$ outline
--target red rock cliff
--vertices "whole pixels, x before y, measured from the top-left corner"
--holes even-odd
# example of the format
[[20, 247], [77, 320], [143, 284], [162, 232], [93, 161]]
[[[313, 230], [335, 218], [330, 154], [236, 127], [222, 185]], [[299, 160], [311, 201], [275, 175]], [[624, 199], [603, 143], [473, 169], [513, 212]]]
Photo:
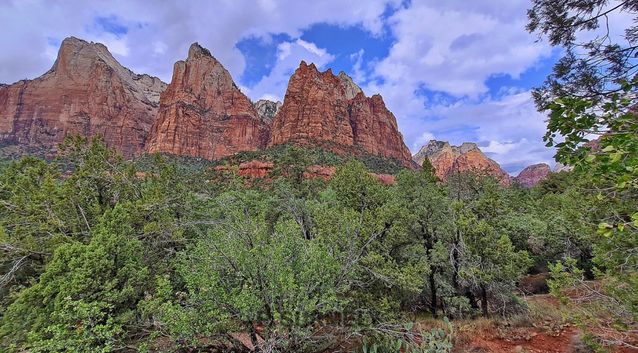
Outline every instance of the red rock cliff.
[[52, 68], [42, 76], [33, 80], [23, 80], [10, 85], [0, 86], [0, 141], [15, 144], [54, 151], [59, 143], [68, 135], [79, 134], [85, 136], [102, 135], [107, 145], [116, 148], [127, 157], [139, 154], [143, 149], [148, 133], [157, 113], [160, 92], [164, 90], [166, 85], [157, 78], [146, 75], [137, 75], [119, 64], [104, 45], [97, 43], [91, 43], [71, 37], [63, 41], [56, 60]]
[[211, 160], [218, 159], [243, 151], [252, 151], [265, 147], [268, 137], [268, 126], [260, 117], [250, 101], [237, 87], [228, 71], [211, 55], [209, 51], [194, 43], [189, 50], [188, 59], [175, 63], [172, 80], [167, 89], [161, 96], [158, 119], [152, 129], [146, 148], [148, 152], [160, 152], [186, 156], [199, 157]]
[[441, 181], [446, 181], [450, 175], [457, 172], [461, 173], [466, 172], [476, 172], [491, 176], [495, 178], [505, 185], [510, 185], [510, 176], [494, 161], [485, 156], [479, 148], [473, 143], [463, 143], [460, 147], [452, 146], [447, 142], [431, 140], [427, 145], [423, 146], [420, 150], [413, 158], [420, 166], [427, 157], [435, 170], [436, 175]]
[[536, 185], [540, 182], [548, 178], [551, 173], [551, 169], [548, 164], [543, 163], [531, 165], [522, 170], [514, 179], [515, 182], [524, 187], [530, 188]]
[[272, 123], [270, 145], [289, 143], [301, 145], [319, 143], [336, 151], [362, 151], [366, 153], [399, 160], [406, 166], [412, 166], [411, 156], [398, 129], [395, 117], [386, 107], [381, 96], [366, 97], [344, 72], [336, 76], [329, 70], [320, 73], [313, 63], [308, 65], [303, 61], [290, 80], [283, 104]]

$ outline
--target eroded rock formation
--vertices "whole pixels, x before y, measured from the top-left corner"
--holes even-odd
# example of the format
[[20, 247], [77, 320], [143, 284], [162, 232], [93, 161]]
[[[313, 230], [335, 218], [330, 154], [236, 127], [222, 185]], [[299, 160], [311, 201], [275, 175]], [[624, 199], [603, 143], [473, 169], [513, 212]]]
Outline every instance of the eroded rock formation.
[[102, 135], [107, 145], [116, 148], [127, 157], [138, 155], [142, 151], [150, 129], [157, 114], [160, 93], [165, 89], [166, 84], [157, 78], [146, 75], [138, 75], [120, 65], [103, 44], [87, 42], [70, 36], [63, 41], [54, 65], [47, 73], [33, 80], [22, 80], [10, 85], [0, 86], [0, 142], [54, 151], [59, 143], [68, 135], [92, 136], [98, 134]]
[[263, 99], [261, 99], [254, 103], [254, 106], [259, 116], [262, 120], [268, 124], [270, 124], [278, 112], [282, 105], [279, 101], [275, 102]]
[[380, 94], [368, 98], [344, 71], [335, 76], [330, 70], [320, 73], [313, 64], [302, 63], [291, 78], [284, 103], [261, 100], [253, 104], [239, 89], [226, 69], [205, 49], [196, 43], [191, 46], [186, 60], [175, 63], [172, 80], [168, 86], [156, 77], [136, 74], [120, 65], [102, 44], [88, 42], [75, 38], [63, 40], [57, 60], [50, 71], [37, 79], [20, 81], [11, 85], [0, 84], [0, 142], [43, 149], [49, 155], [54, 155], [58, 144], [68, 135], [103, 136], [107, 145], [116, 148], [127, 157], [133, 157], [145, 152], [158, 152], [216, 160], [244, 151], [253, 151], [275, 145], [288, 143], [326, 148], [334, 152], [377, 156], [397, 160], [408, 168], [415, 165], [398, 129], [396, 119], [386, 107]]
[[237, 87], [230, 74], [209, 52], [195, 42], [190, 48], [187, 60], [175, 62], [172, 80], [165, 92], [161, 94], [158, 119], [152, 129], [145, 149], [150, 152], [161, 152], [184, 156], [200, 157], [211, 160], [218, 159], [243, 151], [254, 151], [265, 147], [268, 139], [268, 125], [260, 117], [252, 103]]
[[422, 165], [423, 161], [427, 158], [435, 169], [435, 174], [440, 180], [445, 181], [454, 173], [474, 172], [494, 177], [502, 184], [509, 185], [510, 181], [510, 176], [504, 171], [500, 167], [497, 163], [483, 154], [476, 144], [472, 143], [464, 143], [460, 146], [451, 146], [448, 142], [431, 140], [428, 144], [422, 147], [418, 153], [414, 155], [413, 159], [417, 164]]
[[303, 61], [290, 79], [283, 105], [272, 123], [270, 145], [289, 143], [300, 145], [319, 144], [335, 152], [361, 152], [398, 160], [406, 166], [413, 166], [410, 154], [398, 129], [395, 117], [386, 107], [380, 95], [366, 97], [358, 86], [343, 72], [336, 76], [329, 70], [320, 73], [313, 63], [308, 65]]
[[521, 171], [514, 179], [515, 182], [523, 187], [530, 188], [536, 185], [540, 182], [548, 178], [551, 173], [551, 169], [550, 166], [544, 163], [537, 164], [531, 165]]

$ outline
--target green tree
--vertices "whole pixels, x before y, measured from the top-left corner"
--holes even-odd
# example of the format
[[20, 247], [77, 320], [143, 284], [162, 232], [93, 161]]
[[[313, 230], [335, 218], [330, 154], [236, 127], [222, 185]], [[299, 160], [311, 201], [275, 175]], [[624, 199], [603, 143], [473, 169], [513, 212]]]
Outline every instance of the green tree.
[[316, 218], [322, 222], [322, 232], [328, 231], [328, 236], [333, 238], [334, 243], [340, 245], [350, 280], [355, 284], [351, 291], [356, 298], [349, 310], [361, 314], [361, 320], [368, 325], [378, 324], [397, 319], [401, 305], [410, 297], [421, 292], [426, 274], [429, 270], [422, 244], [406, 238], [406, 229], [403, 223], [404, 209], [399, 202], [393, 202], [392, 191], [372, 177], [361, 163], [352, 161], [339, 167], [330, 183], [329, 195], [334, 197], [335, 203], [322, 205], [322, 211], [318, 213]]
[[464, 252], [462, 258], [463, 263], [460, 274], [462, 280], [467, 281], [471, 287], [479, 291], [479, 295], [481, 299], [481, 307], [483, 316], [489, 316], [489, 293], [496, 294], [511, 293], [515, 283], [527, 270], [531, 263], [527, 252], [515, 250], [508, 236], [501, 233], [486, 221], [471, 217], [462, 220], [459, 226], [463, 228], [464, 240]]
[[435, 169], [428, 158], [425, 158], [422, 164], [422, 168], [421, 172], [424, 176], [427, 179], [433, 182], [438, 181], [438, 176], [437, 178]]
[[80, 352], [109, 352], [120, 348], [131, 326], [136, 320], [135, 305], [141, 298], [149, 270], [142, 264], [143, 254], [142, 244], [136, 239], [128, 209], [118, 206], [112, 211], [108, 211], [96, 227], [95, 235], [87, 245], [77, 242], [68, 243], [57, 248], [50, 262], [36, 284], [20, 292], [18, 298], [7, 309], [0, 326], [0, 336], [4, 346], [16, 351], [49, 352], [69, 351]]
[[[528, 30], [549, 38], [551, 44], [564, 47], [567, 53], [556, 65], [553, 73], [542, 86], [534, 92], [539, 110], [550, 112], [545, 142], [557, 148], [556, 159], [562, 163], [574, 166], [589, 183], [594, 195], [602, 201], [596, 207], [599, 218], [598, 235], [594, 240], [594, 262], [602, 274], [612, 283], [606, 290], [629, 312], [636, 313], [635, 297], [630, 294], [638, 291], [638, 160], [638, 121], [636, 113], [636, 94], [638, 90], [638, 62], [636, 58], [638, 34], [638, 27], [634, 22], [621, 34], [608, 32], [618, 22], [610, 23], [620, 11], [634, 16], [638, 10], [638, 2], [597, 0], [562, 2], [535, 0], [529, 12]], [[590, 33], [599, 34], [584, 43], [579, 39]]]
[[258, 345], [256, 328], [263, 325], [266, 344], [283, 349], [299, 349], [303, 346], [313, 324], [329, 314], [338, 312], [342, 301], [341, 295], [347, 287], [338, 285], [341, 266], [336, 257], [329, 252], [322, 239], [308, 239], [295, 221], [290, 217], [281, 217], [272, 228], [267, 219], [268, 199], [253, 191], [227, 193], [219, 196], [216, 201], [218, 205], [212, 213], [216, 224], [191, 247], [181, 254], [176, 271], [185, 285], [186, 297], [180, 303], [176, 299], [169, 299], [170, 305], [160, 305], [164, 312], [157, 316], [166, 322], [175, 337], [190, 341], [199, 334], [220, 335], [237, 330], [250, 332], [253, 343]]
[[63, 196], [58, 183], [59, 174], [54, 167], [40, 160], [31, 157], [27, 157], [19, 161], [11, 163], [0, 175], [0, 272], [0, 292], [2, 296], [1, 305], [11, 298], [8, 288], [15, 286], [26, 285], [29, 279], [40, 274], [44, 265], [56, 247], [67, 241], [75, 228], [73, 221], [66, 213], [62, 212]]
[[413, 241], [422, 245], [424, 249], [425, 260], [429, 265], [430, 269], [427, 280], [429, 291], [430, 312], [435, 318], [437, 315], [437, 308], [441, 300], [438, 295], [441, 277], [446, 277], [445, 273], [449, 266], [449, 255], [452, 250], [452, 224], [450, 223], [451, 207], [449, 200], [444, 193], [442, 188], [435, 183], [436, 179], [431, 172], [424, 169], [420, 172], [404, 171], [397, 176], [397, 197], [401, 208], [405, 213], [405, 218], [400, 221], [405, 225]]

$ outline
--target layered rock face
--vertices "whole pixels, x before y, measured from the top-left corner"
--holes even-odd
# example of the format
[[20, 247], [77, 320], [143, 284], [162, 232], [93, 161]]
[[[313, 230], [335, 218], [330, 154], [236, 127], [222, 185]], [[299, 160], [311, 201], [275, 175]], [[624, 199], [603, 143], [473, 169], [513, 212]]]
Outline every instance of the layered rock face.
[[514, 178], [514, 182], [526, 188], [530, 188], [536, 185], [540, 182], [548, 178], [551, 173], [551, 169], [550, 166], [544, 163], [540, 163], [538, 164], [530, 165], [523, 170]]
[[172, 80], [165, 92], [161, 94], [159, 114], [157, 120], [152, 128], [146, 148], [147, 152], [160, 152], [184, 156], [200, 157], [211, 160], [218, 159], [243, 151], [254, 151], [265, 147], [268, 139], [268, 125], [260, 117], [250, 100], [239, 90], [228, 71], [211, 55], [209, 51], [195, 43], [190, 47], [187, 60], [175, 62]]
[[318, 143], [336, 152], [358, 151], [398, 160], [406, 166], [412, 166], [410, 153], [404, 143], [393, 114], [387, 110], [381, 96], [366, 97], [358, 86], [343, 72], [336, 76], [329, 70], [320, 73], [314, 64], [308, 65], [303, 61], [290, 79], [283, 105], [272, 122], [270, 145], [289, 143], [300, 145]]
[[166, 88], [166, 84], [157, 78], [146, 75], [137, 75], [119, 64], [104, 45], [97, 43], [91, 43], [72, 37], [63, 41], [54, 65], [47, 73], [37, 79], [20, 81], [13, 84], [0, 86], [0, 141], [7, 143], [56, 151], [57, 146], [66, 136], [79, 134], [87, 137], [99, 134], [103, 136], [106, 144], [117, 149], [127, 157], [138, 155], [142, 151], [150, 129], [155, 119], [158, 110], [160, 93]]
[[504, 171], [500, 167], [497, 163], [483, 154], [476, 144], [472, 143], [464, 143], [460, 146], [451, 146], [448, 142], [431, 140], [427, 145], [423, 146], [420, 150], [413, 158], [420, 166], [427, 157], [435, 170], [435, 174], [440, 180], [445, 181], [454, 173], [474, 172], [494, 177], [502, 184], [509, 185], [510, 181], [510, 176]]

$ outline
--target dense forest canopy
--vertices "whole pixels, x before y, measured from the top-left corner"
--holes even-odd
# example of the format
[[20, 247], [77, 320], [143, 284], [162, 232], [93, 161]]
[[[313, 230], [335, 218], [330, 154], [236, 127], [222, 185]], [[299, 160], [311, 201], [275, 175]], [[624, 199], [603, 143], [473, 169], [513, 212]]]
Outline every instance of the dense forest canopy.
[[431, 169], [400, 171], [393, 186], [383, 185], [356, 159], [340, 165], [331, 180], [297, 178], [294, 170], [304, 170], [308, 151], [292, 148], [282, 152], [288, 176], [247, 180], [232, 175], [221, 177], [212, 168], [186, 168], [157, 155], [141, 165], [124, 161], [98, 141], [68, 140], [62, 157], [50, 163], [30, 157], [5, 165], [0, 178], [2, 257], [2, 313], [0, 331], [3, 346], [12, 351], [55, 352], [65, 350], [80, 352], [156, 349], [159, 341], [173, 349], [236, 344], [231, 333], [244, 332], [265, 351], [319, 351], [349, 337], [363, 337], [380, 345], [389, 341], [438, 352], [448, 351], [452, 345], [444, 331], [431, 331], [419, 345], [405, 338], [405, 325], [413, 314], [428, 313], [433, 317], [456, 319], [525, 313], [528, 307], [515, 295], [516, 283], [523, 275], [546, 270], [549, 264], [568, 257], [590, 273], [597, 259], [595, 222], [616, 207], [583, 191], [583, 174], [560, 173], [533, 189], [505, 188], [493, 180], [472, 174], [456, 175], [445, 184], [438, 182]]

